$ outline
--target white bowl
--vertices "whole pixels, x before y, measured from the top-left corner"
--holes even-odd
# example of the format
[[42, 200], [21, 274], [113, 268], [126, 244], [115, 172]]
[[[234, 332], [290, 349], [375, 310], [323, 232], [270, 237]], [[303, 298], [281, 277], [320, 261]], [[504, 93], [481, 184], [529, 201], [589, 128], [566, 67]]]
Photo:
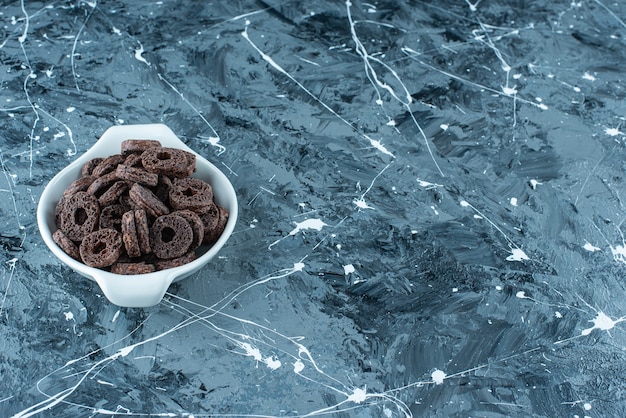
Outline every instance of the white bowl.
[[[228, 179], [218, 168], [188, 147], [166, 126], [162, 124], [114, 126], [108, 129], [90, 149], [55, 176], [44, 189], [39, 202], [37, 212], [37, 222], [43, 240], [57, 258], [79, 274], [95, 281], [109, 301], [121, 307], [147, 307], [156, 305], [161, 301], [170, 284], [187, 277], [205, 266], [218, 252], [224, 245], [232, 233], [237, 219], [238, 205], [234, 189]], [[196, 155], [197, 171], [192, 175], [210, 183], [213, 189], [215, 202], [229, 211], [229, 217], [224, 231], [219, 240], [193, 261], [182, 266], [147, 274], [135, 275], [119, 275], [88, 266], [70, 257], [53, 241], [52, 234], [57, 228], [54, 214], [56, 205], [66, 188], [81, 175], [81, 168], [89, 160], [96, 157], [106, 157], [120, 152], [121, 142], [127, 139], [157, 139], [166, 147], [172, 147], [186, 150]]]

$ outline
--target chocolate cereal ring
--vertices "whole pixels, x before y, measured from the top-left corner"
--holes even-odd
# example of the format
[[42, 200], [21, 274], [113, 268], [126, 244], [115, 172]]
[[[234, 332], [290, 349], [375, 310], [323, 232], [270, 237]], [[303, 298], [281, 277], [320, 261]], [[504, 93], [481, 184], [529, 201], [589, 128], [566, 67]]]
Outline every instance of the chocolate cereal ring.
[[54, 212], [55, 216], [55, 220], [58, 228], [60, 223], [60, 219], [59, 217], [63, 210], [64, 210], [66, 201], [68, 196], [62, 196], [55, 206], [55, 210]]
[[147, 215], [144, 209], [134, 210], [135, 224], [138, 241], [140, 249], [143, 254], [148, 254], [152, 252], [150, 244], [150, 235]]
[[196, 173], [196, 155], [190, 152], [189, 152], [182, 150], [185, 155], [187, 159], [188, 168], [187, 169], [186, 176], [191, 176], [195, 171]]
[[97, 165], [101, 163], [104, 159], [105, 158], [97, 157], [91, 159], [84, 164], [81, 169], [81, 175], [84, 176], [88, 176], [92, 175], [93, 171]]
[[66, 236], [73, 241], [79, 241], [94, 230], [99, 222], [100, 208], [95, 197], [85, 192], [78, 192], [63, 199], [61, 207], [57, 217], [57, 225]]
[[91, 176], [83, 176], [72, 182], [64, 192], [62, 196], [68, 196], [80, 191], [86, 191], [96, 178], [97, 177]]
[[159, 200], [169, 205], [169, 192], [172, 186], [172, 180], [168, 176], [160, 174], [159, 177], [157, 186], [152, 189]]
[[142, 164], [146, 170], [159, 174], [163, 174], [175, 177], [183, 177], [191, 175], [195, 170], [195, 154], [190, 153], [181, 149], [164, 147], [156, 147], [145, 150], [142, 154]]
[[190, 210], [200, 211], [210, 205], [213, 199], [213, 194], [212, 187], [206, 182], [200, 179], [186, 177], [188, 178], [177, 178], [173, 180], [173, 184], [169, 194], [169, 200], [172, 207], [177, 210], [192, 209]]
[[130, 153], [126, 158], [123, 163], [124, 165], [132, 167], [142, 167], [141, 154], [137, 153]]
[[102, 208], [116, 203], [122, 195], [129, 187], [127, 182], [122, 180], [114, 182], [98, 199], [98, 202]]
[[218, 225], [219, 219], [219, 210], [217, 206], [212, 201], [208, 208], [209, 209], [199, 213], [199, 214], [204, 226], [204, 233], [203, 244], [211, 244], [210, 239], [211, 241], [212, 235], [212, 231], [216, 230]]
[[206, 233], [204, 241], [205, 244], [212, 244], [216, 242], [222, 234], [228, 221], [229, 213], [226, 209], [218, 205], [215, 205], [217, 209], [218, 214], [217, 219], [214, 226], [208, 231]]
[[134, 257], [138, 257], [142, 254], [139, 245], [138, 238], [135, 225], [135, 220], [134, 211], [131, 210], [123, 214], [122, 219], [121, 225], [122, 233], [122, 238], [124, 246], [126, 250], [127, 255], [132, 258]]
[[186, 254], [180, 257], [168, 260], [160, 260], [156, 261], [155, 265], [157, 270], [163, 270], [178, 267], [189, 263], [195, 260], [196, 258], [195, 252], [191, 251]]
[[[131, 209], [139, 209], [139, 206], [131, 199], [130, 198], [129, 193], [125, 193], [120, 196], [119, 201], [118, 203], [124, 208], [124, 212], [125, 212]], [[120, 217], [121, 219], [121, 214]]]
[[158, 174], [146, 171], [146, 170], [141, 168], [129, 166], [124, 164], [117, 165], [117, 167], [115, 172], [118, 178], [148, 186], [156, 186], [158, 182]]
[[126, 156], [122, 154], [115, 154], [111, 156], [106, 158], [95, 167], [92, 172], [92, 175], [99, 177], [114, 171], [118, 164], [122, 164], [126, 157]]
[[135, 182], [129, 192], [130, 199], [139, 207], [143, 209], [151, 216], [156, 218], [170, 213], [169, 208], [162, 202], [148, 189]]
[[98, 230], [90, 233], [83, 239], [79, 247], [80, 256], [84, 263], [91, 267], [101, 268], [110, 266], [116, 262], [122, 252], [122, 235], [113, 229], [108, 228]]
[[121, 232], [121, 224], [122, 216], [126, 211], [124, 206], [120, 204], [115, 204], [106, 206], [101, 209], [99, 224], [99, 229], [111, 228]]
[[204, 238], [204, 226], [202, 220], [198, 214], [190, 210], [180, 210], [173, 213], [184, 218], [188, 222], [192, 229], [193, 233], [193, 240], [188, 250], [194, 250], [199, 247], [202, 243]]
[[91, 194], [97, 197], [101, 196], [107, 189], [111, 185], [117, 181], [118, 179], [114, 171], [103, 175], [96, 178], [87, 189], [87, 193]]
[[71, 257], [75, 259], [80, 261], [80, 255], [79, 250], [75, 243], [71, 240], [59, 229], [53, 233], [52, 237], [55, 243], [67, 254]]
[[174, 214], [165, 215], [158, 217], [154, 222], [150, 230], [150, 244], [153, 252], [158, 258], [165, 259], [171, 259], [180, 257], [187, 252], [193, 240], [193, 231], [190, 225], [184, 218], [173, 213]]
[[157, 147], [161, 147], [161, 143], [157, 140], [143, 139], [130, 139], [124, 140], [121, 144], [121, 152], [126, 154], [129, 153], [141, 153], [149, 148]]
[[130, 275], [141, 274], [145, 274], [150, 273], [155, 271], [155, 267], [154, 264], [143, 262], [117, 262], [111, 266], [111, 272], [115, 274]]

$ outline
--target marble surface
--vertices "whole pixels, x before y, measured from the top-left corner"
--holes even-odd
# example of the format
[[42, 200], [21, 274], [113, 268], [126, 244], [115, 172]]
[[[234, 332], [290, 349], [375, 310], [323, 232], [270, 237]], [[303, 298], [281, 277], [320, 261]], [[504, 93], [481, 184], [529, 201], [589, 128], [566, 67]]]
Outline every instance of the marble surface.
[[[0, 416], [327, 416], [348, 417], [471, 416], [602, 417], [626, 416], [625, 185], [626, 3], [619, 1], [323, 1], [25, 1], [2, 1], [0, 48], [0, 215]], [[108, 302], [96, 285], [60, 264], [42, 242], [34, 215], [42, 189], [55, 173], [85, 152], [109, 126], [159, 122], [168, 125], [185, 143], [221, 168], [235, 186], [240, 205], [239, 224], [218, 257], [199, 273], [172, 286], [159, 306], [143, 309], [122, 309]]]

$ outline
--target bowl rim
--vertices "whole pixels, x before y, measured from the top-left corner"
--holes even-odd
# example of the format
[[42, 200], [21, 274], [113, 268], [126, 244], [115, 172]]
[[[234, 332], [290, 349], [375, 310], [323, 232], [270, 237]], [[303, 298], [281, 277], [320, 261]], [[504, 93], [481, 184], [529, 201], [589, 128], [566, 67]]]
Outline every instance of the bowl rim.
[[[232, 234], [238, 215], [238, 206], [234, 188], [224, 173], [213, 164], [188, 146], [164, 123], [146, 124], [116, 125], [107, 129], [91, 147], [58, 173], [47, 183], [42, 192], [37, 206], [37, 221], [40, 233], [47, 246], [60, 261], [79, 274], [97, 282], [109, 300], [115, 304], [128, 305], [128, 301], [113, 300], [108, 293], [119, 290], [110, 287], [120, 286], [124, 282], [135, 281], [142, 286], [156, 286], [160, 295], [158, 303], [171, 283], [191, 275], [207, 264], [221, 249]], [[80, 170], [85, 163], [92, 158], [109, 156], [120, 152], [120, 144], [125, 139], [155, 139], [161, 141], [164, 146], [180, 148], [195, 154], [198, 170], [192, 177], [207, 177], [214, 189], [214, 196], [229, 212], [229, 217], [223, 233], [217, 241], [193, 261], [178, 267], [144, 274], [120, 275], [86, 265], [65, 253], [51, 238], [56, 226], [53, 215], [54, 209], [60, 197], [59, 191], [63, 192], [69, 184], [80, 176]], [[157, 303], [138, 302], [133, 304], [149, 306]], [[219, 187], [215, 187], [214, 183], [218, 183]]]

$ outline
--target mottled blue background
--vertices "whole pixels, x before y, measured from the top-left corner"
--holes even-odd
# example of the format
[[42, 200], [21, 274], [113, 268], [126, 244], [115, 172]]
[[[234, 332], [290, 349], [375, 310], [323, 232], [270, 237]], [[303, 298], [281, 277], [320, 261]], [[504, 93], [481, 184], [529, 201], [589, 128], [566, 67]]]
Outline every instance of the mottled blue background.
[[[227, 416], [448, 417], [611, 417], [626, 416], [625, 194], [626, 88], [626, 3], [619, 1], [391, 1], [346, 3], [337, 1], [67, 1], [37, 2], [4, 1], [0, 7], [0, 166], [0, 415], [58, 417], [127, 415], [138, 416]], [[240, 206], [239, 223], [220, 256], [198, 274], [172, 286], [162, 304], [148, 309], [121, 309], [107, 302], [96, 285], [60, 264], [43, 243], [34, 220], [39, 195], [52, 176], [88, 149], [113, 124], [166, 123], [185, 143], [221, 168], [235, 186]]]

